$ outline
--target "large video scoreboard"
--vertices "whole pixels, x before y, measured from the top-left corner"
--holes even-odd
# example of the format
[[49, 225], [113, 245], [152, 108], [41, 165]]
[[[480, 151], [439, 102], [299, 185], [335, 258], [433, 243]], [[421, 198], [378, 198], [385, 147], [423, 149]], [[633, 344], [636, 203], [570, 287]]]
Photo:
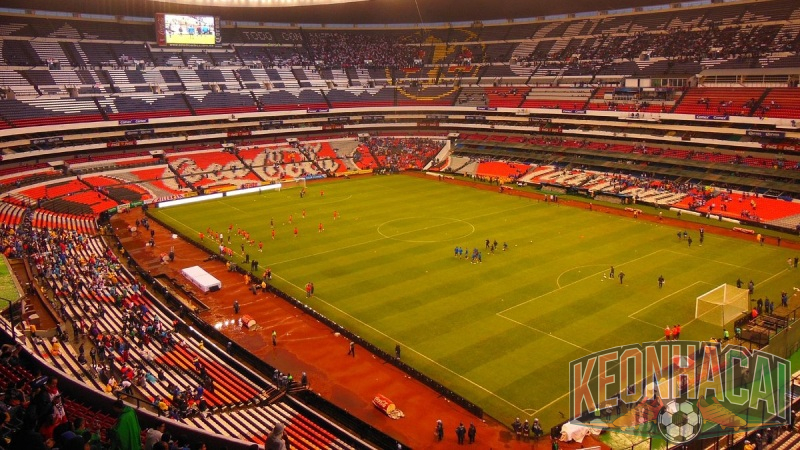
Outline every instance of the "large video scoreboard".
[[159, 45], [164, 46], [178, 45], [183, 46], [210, 46], [219, 45], [221, 42], [219, 18], [211, 16], [185, 15], [158, 13], [155, 18], [157, 36]]

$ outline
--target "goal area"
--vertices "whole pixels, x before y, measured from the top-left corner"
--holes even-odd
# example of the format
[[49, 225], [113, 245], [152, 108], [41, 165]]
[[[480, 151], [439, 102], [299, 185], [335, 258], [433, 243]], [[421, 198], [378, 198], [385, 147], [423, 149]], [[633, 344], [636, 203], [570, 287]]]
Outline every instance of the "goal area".
[[292, 179], [287, 179], [281, 180], [280, 185], [279, 191], [296, 188], [305, 189], [306, 187], [306, 178], [296, 178]]
[[695, 319], [715, 325], [722, 326], [749, 311], [749, 294], [747, 289], [738, 288], [734, 285], [724, 284], [696, 298], [696, 304]]

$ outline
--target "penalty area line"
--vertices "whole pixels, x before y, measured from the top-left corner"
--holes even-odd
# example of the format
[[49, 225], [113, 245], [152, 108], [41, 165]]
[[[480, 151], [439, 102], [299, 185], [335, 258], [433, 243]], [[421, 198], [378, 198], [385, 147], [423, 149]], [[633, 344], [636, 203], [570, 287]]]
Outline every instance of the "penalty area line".
[[[522, 302], [498, 312], [496, 314], [500, 315], [514, 309], [549, 295], [573, 285], [605, 273], [607, 271], [601, 271], [587, 276], [566, 284], [550, 291]], [[618, 268], [646, 258], [650, 257], [663, 251], [664, 250], [657, 250], [648, 254], [625, 262], [617, 265]], [[560, 274], [558, 278], [560, 278]]]
[[628, 315], [628, 318], [639, 320], [645, 323], [649, 323], [648, 322], [638, 319], [634, 316], [643, 311], [659, 303], [664, 300], [677, 294], [681, 292], [691, 288], [698, 284], [704, 284], [711, 285], [713, 284], [703, 281], [697, 281], [683, 288], [678, 290], [658, 299], [636, 311]]
[[540, 333], [545, 336], [550, 337], [563, 342], [569, 345], [585, 351], [592, 354], [592, 351], [588, 349], [564, 339], [552, 334], [526, 324], [502, 315], [501, 313], [496, 313], [496, 315], [511, 322], [529, 329], [534, 331]]

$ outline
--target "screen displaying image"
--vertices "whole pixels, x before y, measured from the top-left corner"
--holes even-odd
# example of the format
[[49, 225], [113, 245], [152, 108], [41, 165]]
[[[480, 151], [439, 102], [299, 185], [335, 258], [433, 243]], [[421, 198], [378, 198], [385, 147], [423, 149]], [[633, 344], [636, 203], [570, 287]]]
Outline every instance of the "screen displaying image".
[[216, 45], [215, 24], [214, 17], [210, 16], [180, 15], [168, 14], [164, 14], [164, 35], [166, 45]]

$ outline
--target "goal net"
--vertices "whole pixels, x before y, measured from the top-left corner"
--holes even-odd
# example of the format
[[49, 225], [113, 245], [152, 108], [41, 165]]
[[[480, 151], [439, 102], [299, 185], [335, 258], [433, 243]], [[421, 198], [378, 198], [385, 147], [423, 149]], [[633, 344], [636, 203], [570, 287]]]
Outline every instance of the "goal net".
[[285, 179], [280, 181], [281, 186], [279, 190], [291, 189], [295, 188], [306, 189], [306, 178], [296, 178], [294, 179]]
[[696, 298], [696, 307], [695, 318], [707, 323], [723, 326], [749, 310], [749, 299], [748, 290], [735, 287], [732, 285], [724, 284]]

